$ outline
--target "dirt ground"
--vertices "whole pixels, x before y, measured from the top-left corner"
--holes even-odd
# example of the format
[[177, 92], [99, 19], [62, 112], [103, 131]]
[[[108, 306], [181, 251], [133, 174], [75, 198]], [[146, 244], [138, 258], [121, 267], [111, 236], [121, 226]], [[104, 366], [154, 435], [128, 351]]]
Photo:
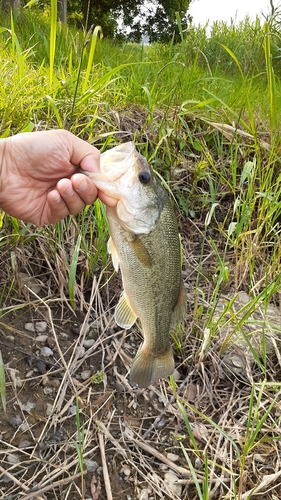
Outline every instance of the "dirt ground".
[[[231, 370], [220, 352], [221, 342], [217, 336], [206, 343], [206, 321], [214, 307], [211, 300], [216, 277], [215, 258], [208, 241], [203, 244], [203, 235], [200, 224], [186, 218], [181, 225], [184, 255], [183, 275], [187, 294], [188, 309], [184, 329], [173, 336], [176, 369], [173, 383], [163, 380], [143, 390], [131, 386], [127, 378], [132, 360], [143, 338], [137, 325], [128, 331], [121, 330], [113, 321], [113, 311], [121, 290], [121, 278], [116, 274], [105, 288], [103, 271], [88, 287], [82, 309], [72, 312], [66, 301], [46, 293], [47, 274], [36, 267], [34, 275], [39, 285], [34, 295], [34, 282], [23, 281], [27, 276], [20, 275], [18, 293], [9, 300], [13, 309], [0, 318], [0, 345], [6, 373], [7, 411], [0, 411], [0, 497], [6, 500], [19, 499], [41, 499], [147, 500], [158, 499], [191, 500], [201, 498], [198, 489], [206, 493], [204, 498], [217, 499], [250, 498], [246, 494], [266, 477], [271, 477], [264, 494], [265, 499], [281, 498], [279, 475], [280, 435], [279, 428], [280, 398], [265, 388], [259, 400], [261, 413], [272, 404], [271, 410], [265, 419], [261, 437], [247, 455], [242, 467], [240, 460], [246, 438], [248, 407], [253, 384], [261, 379], [260, 369], [244, 357], [232, 358], [237, 370]], [[278, 357], [275, 350], [268, 361], [268, 381], [277, 380], [280, 369]], [[208, 486], [204, 486], [205, 467], [208, 467]], [[32, 276], [32, 265], [20, 271]]]

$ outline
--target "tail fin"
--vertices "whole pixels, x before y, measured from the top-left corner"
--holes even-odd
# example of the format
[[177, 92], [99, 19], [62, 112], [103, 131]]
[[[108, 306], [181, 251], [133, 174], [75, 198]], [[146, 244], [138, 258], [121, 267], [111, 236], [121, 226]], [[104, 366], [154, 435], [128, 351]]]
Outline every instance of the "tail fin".
[[173, 373], [174, 369], [174, 360], [171, 346], [168, 351], [160, 356], [156, 357], [152, 354], [144, 351], [143, 347], [141, 347], [138, 352], [134, 360], [133, 365], [131, 369], [130, 376], [130, 381], [137, 384], [141, 388], [145, 388], [159, 379], [165, 377], [167, 377]]

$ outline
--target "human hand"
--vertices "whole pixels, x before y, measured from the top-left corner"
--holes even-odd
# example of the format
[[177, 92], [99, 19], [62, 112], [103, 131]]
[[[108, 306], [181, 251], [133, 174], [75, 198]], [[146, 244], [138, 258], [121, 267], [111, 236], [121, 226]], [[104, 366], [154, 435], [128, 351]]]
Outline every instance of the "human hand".
[[82, 210], [85, 205], [93, 203], [98, 196], [106, 205], [113, 206], [118, 202], [98, 190], [94, 183], [82, 173], [76, 173], [79, 168], [89, 171], [99, 171], [99, 150], [65, 130], [45, 131], [19, 134], [0, 141], [0, 207], [8, 214], [23, 220], [34, 223], [39, 226], [55, 223], [70, 214], [75, 214]]

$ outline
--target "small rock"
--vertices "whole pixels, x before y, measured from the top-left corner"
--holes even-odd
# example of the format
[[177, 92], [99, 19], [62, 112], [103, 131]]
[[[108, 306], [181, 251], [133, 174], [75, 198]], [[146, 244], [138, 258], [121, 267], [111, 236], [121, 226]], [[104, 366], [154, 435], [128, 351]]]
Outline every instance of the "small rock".
[[52, 413], [53, 405], [49, 403], [47, 403], [46, 406], [46, 416], [49, 417]]
[[125, 436], [132, 437], [134, 437], [134, 433], [129, 427], [125, 426], [124, 431]]
[[7, 454], [6, 458], [8, 462], [8, 463], [13, 464], [18, 464], [20, 461], [19, 457], [17, 456], [19, 455], [13, 454]]
[[24, 449], [28, 448], [32, 446], [32, 442], [23, 438], [20, 442], [18, 446], [19, 446], [20, 449]]
[[176, 484], [176, 481], [178, 481], [178, 477], [171, 471], [167, 472], [166, 472], [164, 477], [165, 477], [164, 481], [172, 492], [173, 492], [180, 497], [181, 497], [182, 490], [182, 486], [180, 484]]
[[26, 421], [24, 422], [19, 426], [19, 430], [23, 432], [25, 432], [30, 429], [29, 423]]
[[35, 277], [28, 275], [29, 274], [23, 272], [19, 272], [19, 280], [22, 287], [26, 286], [31, 289], [34, 293], [38, 294], [41, 290], [40, 282]]
[[95, 319], [91, 325], [91, 329], [96, 333], [94, 334], [98, 334], [101, 324], [100, 320], [99, 319]]
[[25, 329], [26, 330], [31, 332], [35, 332], [35, 327], [33, 323], [29, 322], [27, 322], [24, 327]]
[[50, 381], [49, 381], [52, 387], [54, 388], [58, 388], [60, 386], [60, 382], [59, 379], [50, 379]]
[[84, 381], [90, 378], [92, 373], [91, 370], [86, 370], [82, 371], [80, 375], [82, 380]]
[[167, 453], [167, 457], [170, 461], [175, 462], [179, 460], [179, 456], [173, 453]]
[[34, 339], [39, 342], [45, 343], [48, 337], [47, 335], [39, 335]]
[[12, 479], [14, 478], [9, 477], [9, 476], [5, 474], [0, 478], [0, 482], [4, 483], [8, 483], [14, 480]]
[[22, 405], [22, 410], [26, 411], [26, 412], [30, 413], [31, 410], [35, 408], [36, 404], [32, 402], [28, 401], [27, 403]]
[[47, 322], [45, 321], [39, 321], [35, 323], [35, 328], [37, 332], [42, 333], [46, 331], [47, 329]]
[[202, 462], [200, 458], [198, 457], [196, 457], [194, 465], [196, 469], [200, 470], [201, 468], [202, 470]]
[[62, 428], [58, 428], [55, 433], [51, 433], [47, 436], [47, 440], [53, 442], [61, 442], [64, 436], [64, 432]]
[[51, 348], [44, 346], [46, 347], [41, 348], [40, 353], [41, 356], [45, 357], [49, 357], [53, 355], [53, 353], [52, 349], [49, 349]]
[[71, 333], [73, 333], [75, 335], [79, 335], [80, 331], [81, 325], [77, 323], [72, 323], [71, 328], [70, 327]]
[[85, 458], [83, 462], [84, 462], [84, 465], [88, 472], [92, 473], [96, 471], [99, 466], [97, 462], [90, 459]]
[[129, 468], [125, 467], [124, 466], [123, 471], [124, 475], [128, 477], [130, 476], [131, 472]]
[[53, 389], [50, 387], [44, 387], [43, 392], [45, 395], [51, 395], [53, 393]]
[[68, 339], [68, 334], [64, 332], [60, 332], [60, 334], [59, 334], [61, 337], [66, 339], [67, 337]]
[[83, 346], [79, 346], [78, 349], [78, 359], [83, 357], [85, 353], [85, 347]]
[[42, 360], [36, 360], [35, 365], [35, 370], [41, 374], [45, 374], [46, 372], [46, 363]]
[[22, 417], [21, 419], [20, 415], [16, 415], [14, 416], [10, 419], [10, 423], [14, 428], [18, 428], [22, 423]]
[[56, 346], [56, 342], [54, 338], [52, 337], [48, 337], [47, 339], [47, 343], [48, 347], [50, 347], [52, 349]]
[[179, 371], [176, 369], [175, 369], [173, 373], [173, 376], [175, 381], [179, 381], [181, 379], [181, 375]]
[[34, 370], [30, 370], [30, 371], [26, 373], [26, 378], [31, 378], [34, 374]]
[[5, 340], [13, 342], [15, 339], [16, 338], [12, 335], [9, 335], [5, 337]]
[[49, 382], [49, 377], [45, 374], [43, 374], [41, 382], [43, 386], [47, 386], [45, 385], [49, 384], [50, 380]]
[[87, 349], [93, 346], [91, 345], [94, 345], [95, 341], [95, 340], [96, 339], [89, 339], [85, 340], [83, 344], [86, 349], [87, 347]]

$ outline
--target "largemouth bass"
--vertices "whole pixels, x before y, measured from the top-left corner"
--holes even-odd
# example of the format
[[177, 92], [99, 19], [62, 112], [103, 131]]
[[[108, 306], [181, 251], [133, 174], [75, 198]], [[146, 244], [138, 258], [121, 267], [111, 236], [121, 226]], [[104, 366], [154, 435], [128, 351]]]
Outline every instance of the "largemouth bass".
[[117, 271], [121, 269], [124, 290], [117, 305], [114, 316], [117, 324], [124, 329], [130, 328], [139, 317], [144, 337], [144, 341], [137, 353], [130, 372], [130, 381], [142, 388], [146, 387], [160, 378], [170, 376], [174, 370], [174, 360], [169, 338], [170, 329], [183, 320], [186, 310], [186, 297], [181, 273], [180, 258], [180, 243], [176, 218], [166, 191], [155, 177], [145, 158], [137, 152], [132, 141], [105, 151], [101, 156], [101, 173], [87, 173], [99, 189], [108, 195], [118, 199], [117, 205], [106, 209], [110, 233], [108, 249], [111, 254], [114, 267]]

